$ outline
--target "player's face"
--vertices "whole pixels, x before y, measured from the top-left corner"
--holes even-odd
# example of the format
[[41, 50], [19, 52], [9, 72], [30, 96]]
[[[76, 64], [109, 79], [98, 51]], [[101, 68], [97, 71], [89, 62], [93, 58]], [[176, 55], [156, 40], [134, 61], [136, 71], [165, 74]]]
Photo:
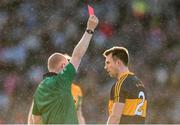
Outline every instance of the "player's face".
[[115, 77], [116, 78], [118, 74], [118, 66], [116, 61], [114, 59], [113, 61], [112, 54], [110, 54], [105, 57], [106, 58], [105, 61], [105, 66], [104, 67], [110, 76], [111, 77]]

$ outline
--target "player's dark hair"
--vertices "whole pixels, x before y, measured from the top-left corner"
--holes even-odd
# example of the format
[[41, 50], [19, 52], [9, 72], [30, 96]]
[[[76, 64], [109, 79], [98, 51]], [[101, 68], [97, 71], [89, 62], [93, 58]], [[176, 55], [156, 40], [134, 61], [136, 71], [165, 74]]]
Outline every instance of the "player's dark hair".
[[112, 56], [115, 61], [117, 58], [121, 60], [122, 61], [124, 65], [128, 66], [129, 62], [129, 54], [127, 49], [123, 47], [120, 47], [116, 46], [114, 47], [113, 47], [107, 50], [103, 53], [103, 57], [104, 55], [105, 57], [112, 53]]

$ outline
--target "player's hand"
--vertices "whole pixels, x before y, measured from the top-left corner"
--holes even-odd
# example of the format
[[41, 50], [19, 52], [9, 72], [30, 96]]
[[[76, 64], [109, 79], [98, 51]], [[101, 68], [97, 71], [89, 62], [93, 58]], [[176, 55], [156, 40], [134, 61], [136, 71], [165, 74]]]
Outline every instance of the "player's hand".
[[95, 15], [91, 15], [88, 20], [87, 25], [87, 29], [94, 31], [94, 30], [97, 26], [99, 21], [97, 17]]

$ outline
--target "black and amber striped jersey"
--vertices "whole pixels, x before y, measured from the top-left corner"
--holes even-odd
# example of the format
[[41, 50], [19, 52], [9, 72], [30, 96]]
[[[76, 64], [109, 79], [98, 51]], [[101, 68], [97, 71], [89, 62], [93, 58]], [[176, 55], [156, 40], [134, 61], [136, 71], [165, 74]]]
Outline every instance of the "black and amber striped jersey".
[[130, 72], [128, 72], [121, 74], [121, 75], [116, 83], [112, 86], [110, 95], [109, 106], [109, 114], [113, 113], [112, 112], [113, 103], [118, 102], [123, 103], [125, 104], [123, 110], [120, 122], [120, 124], [132, 124], [145, 123], [146, 114], [147, 110], [147, 99], [145, 89], [143, 84], [134, 74]]
[[71, 87], [71, 92], [75, 102], [76, 109], [78, 110], [80, 106], [82, 103], [82, 96], [83, 96], [81, 88], [77, 85], [73, 83]]

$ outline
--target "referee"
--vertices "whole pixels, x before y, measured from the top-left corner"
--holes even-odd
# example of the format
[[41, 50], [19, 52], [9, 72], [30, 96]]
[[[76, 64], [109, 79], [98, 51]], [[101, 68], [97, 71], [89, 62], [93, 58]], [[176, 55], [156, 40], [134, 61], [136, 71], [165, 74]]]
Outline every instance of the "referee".
[[107, 123], [108, 124], [141, 124], [145, 123], [145, 121], [147, 110], [147, 98], [145, 90], [144, 85], [134, 74], [134, 73], [130, 72], [128, 68], [129, 58], [128, 50], [126, 48], [122, 47], [112, 47], [104, 52], [103, 55], [105, 58], [105, 68], [110, 76], [117, 79], [117, 82], [112, 86], [110, 95], [109, 104], [109, 117]]
[[37, 88], [35, 92], [33, 101], [32, 106], [30, 110], [28, 120], [28, 124], [42, 124], [40, 123], [47, 124], [78, 124], [78, 122], [77, 115], [73, 98], [71, 92], [71, 88], [72, 82], [76, 74], [82, 58], [84, 55], [88, 47], [94, 31], [98, 23], [98, 18], [94, 15], [93, 15], [89, 17], [87, 24], [87, 28], [84, 34], [81, 39], [73, 50], [72, 57], [69, 62], [65, 56], [63, 54], [59, 53], [55, 53], [50, 56], [48, 60], [48, 68], [49, 72], [48, 73], [44, 75], [44, 78], [41, 82]]

